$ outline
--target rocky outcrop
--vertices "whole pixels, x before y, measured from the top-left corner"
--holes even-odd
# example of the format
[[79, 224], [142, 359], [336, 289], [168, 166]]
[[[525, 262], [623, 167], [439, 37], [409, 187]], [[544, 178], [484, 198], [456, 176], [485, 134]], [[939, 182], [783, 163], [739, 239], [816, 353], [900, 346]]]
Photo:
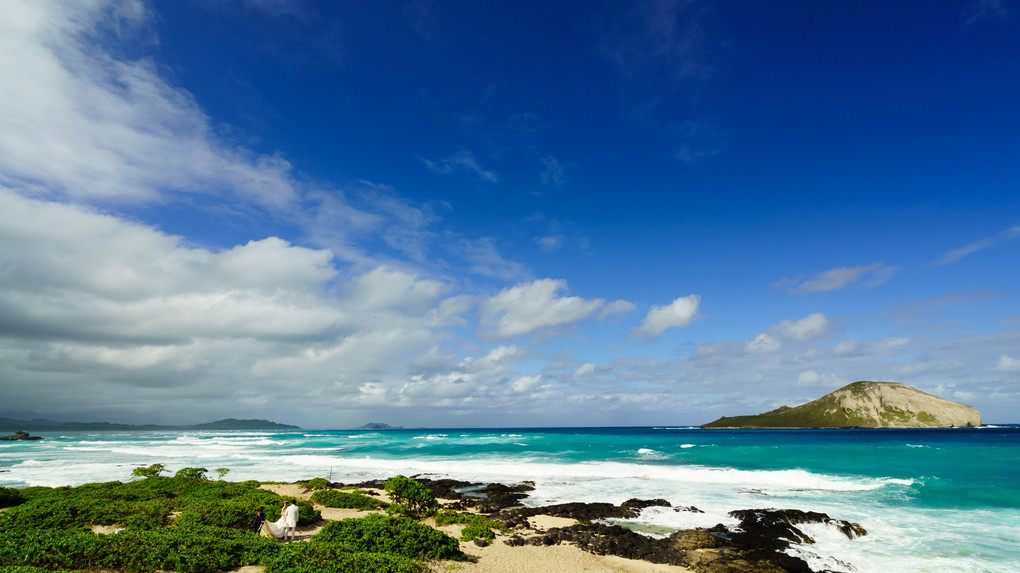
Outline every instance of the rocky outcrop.
[[0, 437], [0, 440], [5, 440], [12, 441], [16, 440], [31, 441], [41, 440], [43, 438], [36, 436], [30, 436], [29, 433], [21, 430], [17, 430], [14, 434], [4, 437]]
[[[552, 528], [538, 535], [526, 538], [518, 534], [503, 541], [509, 546], [532, 545], [544, 546], [569, 543], [596, 555], [611, 555], [650, 562], [683, 566], [699, 573], [780, 573], [785, 572], [814, 573], [805, 560], [787, 553], [792, 543], [813, 544], [814, 540], [796, 525], [808, 523], [826, 524], [836, 528], [850, 539], [867, 534], [864, 528], [855, 523], [830, 518], [827, 514], [789, 509], [752, 509], [730, 512], [731, 516], [740, 520], [740, 524], [730, 529], [720, 524], [708, 529], [680, 530], [665, 538], [655, 538], [639, 534], [623, 526], [598, 522], [587, 522], [560, 528]], [[560, 515], [568, 505], [574, 518], [600, 513], [630, 513], [622, 505], [611, 511], [602, 504], [589, 504], [597, 507], [579, 511], [577, 506], [587, 504], [564, 504], [539, 508], [527, 508], [526, 514]], [[521, 514], [519, 508], [501, 512], [491, 517], [519, 530], [522, 526], [515, 518]], [[661, 505], [658, 500], [651, 500], [653, 505]]]
[[[820, 523], [833, 527], [851, 539], [867, 534], [859, 524], [830, 518], [827, 514], [790, 509], [752, 509], [733, 511], [729, 515], [739, 520], [739, 524], [731, 528], [719, 524], [713, 527], [677, 531], [666, 537], [651, 537], [606, 520], [638, 518], [644, 508], [655, 507], [668, 508], [677, 512], [702, 512], [694, 506], [674, 506], [665, 499], [630, 499], [620, 504], [575, 502], [538, 507], [525, 507], [520, 502], [534, 487], [528, 482], [509, 486], [497, 483], [489, 484], [414, 476], [415, 480], [432, 490], [437, 497], [447, 500], [444, 508], [483, 513], [513, 531], [501, 542], [512, 547], [529, 545], [546, 546], [568, 543], [596, 555], [611, 555], [657, 563], [683, 566], [697, 573], [814, 573], [805, 560], [786, 552], [793, 543], [810, 545], [815, 541], [797, 526], [806, 523]], [[527, 518], [539, 515], [574, 519], [578, 524], [535, 531]], [[363, 488], [383, 488], [381, 479], [351, 485]], [[489, 542], [475, 542], [482, 547]]]
[[849, 427], [878, 428], [921, 428], [976, 427], [981, 425], [980, 415], [974, 407], [945, 400], [899, 383], [862, 381], [849, 385], [811, 402], [795, 407], [783, 407], [763, 414], [751, 416], [724, 417], [701, 427], [706, 428], [826, 428]]

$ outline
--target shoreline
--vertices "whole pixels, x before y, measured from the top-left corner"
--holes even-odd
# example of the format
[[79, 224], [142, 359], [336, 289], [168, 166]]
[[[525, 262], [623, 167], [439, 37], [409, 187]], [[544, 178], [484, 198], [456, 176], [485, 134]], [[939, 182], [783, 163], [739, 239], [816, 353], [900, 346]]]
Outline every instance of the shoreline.
[[[474, 561], [438, 561], [431, 564], [430, 571], [438, 573], [454, 569], [468, 573], [530, 573], [538, 571], [545, 573], [572, 573], [580, 571], [595, 573], [695, 573], [692, 569], [676, 565], [661, 564], [609, 555], [595, 555], [572, 545], [537, 545], [511, 546], [505, 542], [512, 536], [497, 531], [495, 542], [483, 546], [467, 541], [460, 541], [460, 549]], [[307, 540], [320, 531], [326, 522], [361, 517], [381, 511], [329, 508], [316, 505], [323, 517], [323, 522], [298, 527], [298, 540]], [[577, 524], [577, 520], [544, 515], [539, 515], [529, 520], [532, 527], [522, 532], [528, 538], [544, 534], [551, 529]], [[311, 500], [312, 491], [299, 484], [263, 484], [261, 487], [284, 497], [294, 497]], [[461, 534], [462, 525], [435, 526], [433, 518], [423, 521], [457, 539]], [[246, 566], [233, 571], [233, 573], [262, 573], [264, 566]], [[391, 501], [384, 492], [377, 492], [369, 496], [385, 502]], [[439, 499], [442, 506], [457, 503], [455, 499]]]
[[[803, 524], [820, 524], [833, 527], [850, 540], [868, 534], [858, 523], [830, 518], [827, 514], [793, 509], [745, 509], [731, 512], [741, 523], [731, 529], [719, 524], [713, 527], [678, 530], [667, 535], [656, 537], [640, 533], [634, 528], [613, 523], [614, 518], [637, 518], [646, 507], [670, 507], [674, 511], [700, 512], [696, 507], [673, 507], [665, 500], [629, 500], [620, 504], [576, 502], [526, 508], [520, 502], [533, 487], [526, 484], [510, 486], [499, 483], [480, 484], [449, 479], [436, 480], [414, 477], [434, 493], [441, 507], [488, 517], [509, 527], [507, 532], [496, 531], [492, 542], [460, 541], [460, 549], [472, 558], [473, 562], [448, 562], [447, 567], [482, 573], [522, 573], [536, 571], [563, 573], [578, 571], [629, 573], [704, 573], [720, 571], [790, 571], [808, 573], [813, 571], [807, 562], [787, 551], [795, 543], [813, 543], [812, 538], [797, 526]], [[264, 484], [260, 486], [283, 496], [312, 500], [313, 491], [299, 482], [288, 484]], [[382, 487], [380, 479], [356, 484], [332, 483], [331, 488], [356, 488], [359, 492], [384, 502], [391, 502], [386, 494], [376, 490]], [[381, 511], [339, 510], [317, 506], [324, 521], [361, 517]], [[436, 526], [434, 518], [427, 518], [422, 521], [456, 539], [461, 537], [462, 525]], [[307, 540], [324, 526], [320, 523], [309, 527], [304, 535]], [[449, 570], [434, 565], [432, 571]], [[474, 492], [466, 496], [457, 490]]]

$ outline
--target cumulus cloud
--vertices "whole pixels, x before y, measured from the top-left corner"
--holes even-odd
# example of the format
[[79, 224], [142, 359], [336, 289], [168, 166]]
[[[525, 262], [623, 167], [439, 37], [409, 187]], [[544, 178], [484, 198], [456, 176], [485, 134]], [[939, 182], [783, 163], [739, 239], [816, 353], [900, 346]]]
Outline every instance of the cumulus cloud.
[[1005, 372], [1020, 371], [1020, 359], [1015, 359], [1006, 355], [1001, 355], [995, 367], [995, 370]]
[[699, 317], [697, 313], [701, 300], [700, 296], [694, 294], [678, 298], [668, 305], [662, 306], [653, 306], [648, 313], [640, 326], [632, 330], [631, 335], [642, 338], [656, 337], [669, 328], [684, 327], [688, 326]]
[[7, 5], [0, 26], [0, 96], [0, 125], [0, 183], [31, 187], [74, 198], [125, 201], [156, 201], [170, 193], [229, 194], [266, 208], [280, 209], [296, 199], [290, 164], [280, 156], [254, 153], [219, 138], [189, 93], [162, 80], [151, 61], [115, 59], [98, 46], [104, 36], [116, 36], [115, 30], [140, 26], [148, 18], [143, 4], [135, 1], [60, 2], [56, 0], [17, 0]]
[[565, 290], [567, 286], [565, 281], [552, 279], [540, 279], [505, 289], [490, 298], [481, 305], [482, 319], [488, 335], [502, 338], [520, 336], [545, 328], [571, 325], [589, 318], [608, 305], [603, 299], [584, 299], [579, 297], [559, 296], [560, 291]]
[[797, 342], [804, 342], [829, 333], [834, 329], [832, 322], [822, 313], [813, 313], [797, 321], [785, 320], [769, 328], [767, 332], [758, 335], [746, 345], [745, 350], [751, 353], [767, 353], [774, 352], [783, 347], [784, 342], [790, 341]]
[[[437, 328], [456, 323], [475, 303], [463, 297], [444, 298], [445, 284], [386, 266], [374, 268], [335, 287], [340, 274], [331, 251], [297, 246], [273, 236], [217, 251], [188, 244], [182, 238], [80, 206], [30, 199], [0, 188], [0, 265], [4, 286], [0, 291], [0, 380], [30, 380], [53, 414], [88, 407], [105, 408], [108, 415], [141, 416], [158, 408], [201, 413], [204, 419], [214, 419], [225, 400], [257, 409], [273, 403], [292, 412], [302, 405], [280, 380], [301, 380], [302, 395], [312, 396], [326, 409], [340, 396], [367, 388], [366, 400], [407, 380], [400, 372], [422, 363], [441, 368], [448, 359], [436, 348]], [[11, 403], [31, 403], [32, 398], [4, 386]], [[64, 402], [68, 385], [89, 389]]]
[[788, 286], [788, 293], [792, 295], [805, 294], [840, 290], [850, 285], [862, 282], [868, 287], [877, 286], [887, 281], [897, 272], [898, 268], [888, 266], [883, 263], [874, 263], [869, 265], [853, 267], [843, 267], [830, 269], [808, 277], [799, 277], [792, 279], [785, 279], [778, 284]]

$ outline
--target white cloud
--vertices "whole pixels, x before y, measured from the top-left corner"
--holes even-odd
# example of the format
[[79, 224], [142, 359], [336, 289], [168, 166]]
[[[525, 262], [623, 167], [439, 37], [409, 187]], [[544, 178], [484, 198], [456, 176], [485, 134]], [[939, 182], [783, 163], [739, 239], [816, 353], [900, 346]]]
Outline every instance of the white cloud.
[[417, 315], [423, 314], [433, 308], [440, 296], [446, 289], [440, 282], [429, 280], [421, 280], [412, 275], [384, 266], [380, 266], [358, 277], [350, 286], [351, 302], [364, 310], [404, 309]]
[[418, 155], [418, 159], [432, 172], [438, 174], [451, 174], [459, 172], [467, 172], [475, 175], [480, 179], [494, 183], [498, 183], [498, 178], [493, 172], [483, 169], [479, 164], [473, 154], [467, 150], [462, 150], [449, 157], [439, 160], [431, 160]]
[[668, 305], [662, 306], [653, 306], [646, 316], [641, 326], [632, 330], [631, 335], [637, 337], [645, 338], [657, 336], [669, 328], [689, 326], [698, 317], [697, 312], [701, 300], [700, 295], [691, 295], [678, 298]]
[[541, 375], [529, 375], [527, 376], [523, 376], [515, 380], [512, 384], [513, 390], [517, 392], [529, 392], [534, 390], [542, 384], [543, 380]]
[[579, 297], [558, 297], [559, 292], [566, 289], [566, 282], [562, 280], [540, 279], [505, 289], [482, 304], [482, 319], [488, 326], [488, 334], [499, 337], [512, 337], [527, 334], [539, 329], [574, 324], [590, 317], [607, 305], [603, 299], [586, 300]]
[[[179, 237], [82, 207], [29, 199], [0, 187], [0, 331], [0, 380], [21, 380], [40, 391], [52, 413], [104, 409], [108, 414], [139, 416], [147, 409], [153, 415], [181, 416], [185, 411], [209, 420], [221, 412], [224, 400], [254, 408], [272, 405], [292, 413], [302, 406], [297, 396], [313, 396], [319, 408], [347, 407], [335, 397], [352, 393], [368, 403], [407, 382], [403, 371], [423, 367], [442, 370], [452, 360], [435, 347], [440, 337], [435, 329], [464, 322], [462, 316], [475, 304], [471, 297], [442, 298], [446, 285], [382, 265], [335, 286], [339, 273], [329, 250], [303, 248], [273, 236], [219, 251], [189, 245]], [[33, 400], [4, 385], [5, 397], [25, 403]], [[280, 380], [301, 380], [300, 394]], [[63, 399], [71, 385], [89, 390]], [[493, 351], [492, 361], [512, 355], [512, 350]], [[269, 417], [272, 411], [258, 411], [256, 417]]]
[[758, 335], [746, 345], [747, 352], [754, 353], [766, 353], [778, 351], [782, 346], [782, 342], [776, 337], [767, 333], [763, 333]]
[[933, 263], [936, 265], [942, 265], [956, 262], [967, 256], [980, 251], [994, 247], [1003, 242], [1020, 236], [1020, 225], [1016, 225], [1001, 232], [994, 237], [982, 239], [961, 247], [949, 250]]
[[1016, 371], [1020, 371], [1020, 359], [1015, 359], [1003, 354], [999, 359], [994, 370], [1007, 372]]
[[939, 259], [934, 264], [941, 265], [956, 262], [968, 255], [975, 253], [979, 251], [993, 247], [997, 242], [993, 239], [983, 239], [961, 247], [949, 250]]
[[864, 281], [865, 286], [872, 287], [886, 282], [897, 272], [898, 268], [887, 266], [883, 263], [874, 263], [869, 265], [853, 267], [843, 267], [826, 270], [808, 278], [799, 277], [794, 279], [786, 279], [780, 283], [790, 285], [788, 294], [805, 294], [840, 290], [852, 284]]
[[555, 252], [561, 249], [564, 245], [566, 241], [566, 237], [562, 235], [551, 235], [547, 236], [535, 237], [534, 241], [541, 247], [542, 251], [549, 253]]
[[821, 313], [813, 313], [797, 321], [783, 320], [769, 331], [777, 333], [784, 339], [799, 341], [804, 341], [827, 333], [832, 329], [831, 324], [827, 317]]
[[61, 2], [54, 0], [15, 0], [5, 5], [5, 16], [0, 25], [0, 102], [0, 183], [30, 187], [81, 199], [148, 201], [161, 200], [166, 193], [226, 193], [264, 207], [278, 209], [292, 202], [296, 196], [288, 162], [278, 156], [256, 154], [228, 143], [215, 136], [208, 120], [188, 93], [163, 81], [150, 61], [121, 61], [106, 54], [97, 43], [119, 27], [137, 26], [146, 18], [143, 3], [126, 0], [86, 2]]
[[783, 347], [783, 343], [787, 341], [804, 342], [819, 337], [832, 331], [834, 327], [830, 320], [823, 313], [813, 313], [797, 321], [785, 320], [769, 328], [767, 332], [758, 335], [745, 346], [746, 351], [752, 353], [768, 353], [777, 351]]
[[492, 237], [483, 237], [476, 240], [464, 240], [458, 245], [459, 254], [468, 263], [470, 272], [481, 275], [506, 280], [513, 280], [518, 279], [528, 274], [527, 269], [524, 265], [518, 262], [504, 258], [497, 248]]

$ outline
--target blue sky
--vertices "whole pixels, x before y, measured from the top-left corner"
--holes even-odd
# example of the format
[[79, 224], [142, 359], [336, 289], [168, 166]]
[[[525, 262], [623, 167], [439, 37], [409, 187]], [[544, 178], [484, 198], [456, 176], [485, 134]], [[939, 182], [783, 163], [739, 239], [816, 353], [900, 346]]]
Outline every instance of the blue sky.
[[844, 4], [681, 1], [456, 3], [422, 0], [352, 3], [299, 0], [183, 0], [178, 2], [14, 0], [0, 30], [0, 413], [137, 423], [192, 423], [228, 417], [269, 419], [309, 427], [348, 427], [376, 421], [408, 426], [614, 425], [694, 424], [809, 401], [855, 380], [891, 380], [979, 408], [986, 422], [1015, 422], [1020, 400], [1020, 107], [1020, 3], [1002, 0]]

